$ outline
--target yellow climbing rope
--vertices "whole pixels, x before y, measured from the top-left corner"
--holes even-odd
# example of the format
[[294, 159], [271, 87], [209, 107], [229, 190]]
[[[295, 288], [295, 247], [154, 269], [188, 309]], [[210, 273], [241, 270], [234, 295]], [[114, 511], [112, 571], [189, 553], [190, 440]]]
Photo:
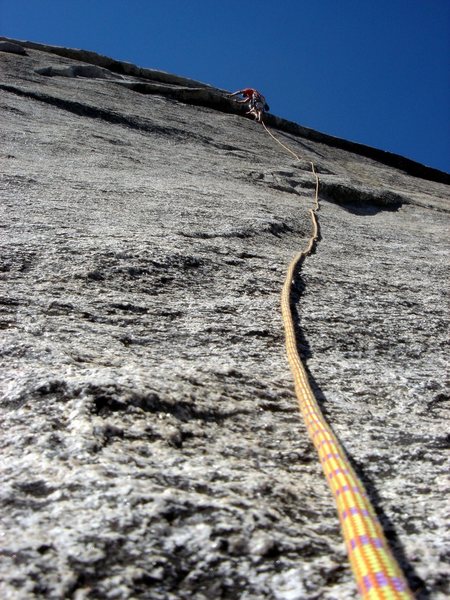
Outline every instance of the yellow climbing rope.
[[[309, 383], [307, 373], [299, 355], [291, 306], [291, 292], [296, 269], [313, 250], [318, 238], [319, 180], [314, 163], [310, 162], [316, 184], [314, 206], [310, 211], [312, 226], [311, 236], [305, 249], [296, 255], [289, 266], [281, 296], [281, 309], [285, 329], [287, 356], [295, 383], [295, 389], [301, 411], [310, 437], [318, 453], [322, 468], [335, 500], [347, 551], [359, 591], [364, 600], [400, 600], [413, 598], [402, 572], [391, 552], [380, 524], [362, 483], [354, 472], [342, 447], [323, 415]], [[262, 125], [269, 135], [299, 161], [300, 157], [273, 135], [262, 120]]]

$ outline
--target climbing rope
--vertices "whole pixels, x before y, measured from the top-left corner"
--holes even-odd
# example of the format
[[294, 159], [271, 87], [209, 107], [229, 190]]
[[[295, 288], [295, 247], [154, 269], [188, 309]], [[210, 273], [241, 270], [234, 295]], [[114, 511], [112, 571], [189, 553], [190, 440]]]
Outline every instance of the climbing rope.
[[[350, 563], [361, 595], [364, 600], [400, 600], [413, 598], [402, 572], [391, 552], [380, 524], [362, 483], [354, 471], [340, 443], [325, 419], [309, 383], [308, 375], [299, 355], [291, 306], [292, 286], [296, 271], [306, 257], [313, 252], [318, 238], [319, 180], [314, 164], [311, 160], [311, 169], [316, 181], [314, 206], [310, 211], [312, 223], [312, 231], [306, 248], [295, 256], [289, 266], [281, 296], [281, 308], [285, 331], [287, 355], [294, 380], [297, 399], [310, 437], [318, 453], [324, 474], [334, 496]], [[262, 120], [262, 125], [269, 135], [299, 161], [300, 157], [273, 135]]]

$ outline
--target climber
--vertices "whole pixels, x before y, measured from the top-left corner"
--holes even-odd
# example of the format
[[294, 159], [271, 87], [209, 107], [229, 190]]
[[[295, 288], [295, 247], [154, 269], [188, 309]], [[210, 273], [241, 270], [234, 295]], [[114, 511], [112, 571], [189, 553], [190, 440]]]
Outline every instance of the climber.
[[243, 98], [236, 101], [238, 103], [248, 103], [249, 109], [246, 114], [251, 115], [255, 117], [256, 121], [261, 122], [263, 112], [269, 110], [270, 108], [262, 94], [256, 90], [252, 88], [245, 88], [228, 95], [229, 97], [238, 96], [243, 96]]

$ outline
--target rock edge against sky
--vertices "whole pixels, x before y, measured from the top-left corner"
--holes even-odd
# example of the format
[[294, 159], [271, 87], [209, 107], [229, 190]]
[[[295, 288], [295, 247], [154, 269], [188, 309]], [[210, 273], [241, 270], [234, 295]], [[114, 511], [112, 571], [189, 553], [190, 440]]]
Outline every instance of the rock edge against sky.
[[321, 240], [316, 254], [306, 262], [298, 282], [300, 343], [318, 398], [375, 503], [386, 533], [419, 599], [448, 597], [448, 490], [448, 392], [444, 383], [447, 335], [448, 175], [405, 159], [321, 134], [270, 116], [277, 135], [305, 159], [298, 163], [281, 151], [256, 123], [242, 117], [220, 90], [155, 70], [144, 70], [89, 53], [3, 39], [1, 62], [2, 261], [0, 290], [2, 455], [0, 591], [4, 598], [283, 599], [357, 597], [331, 498], [298, 412], [284, 352], [279, 296], [287, 265], [309, 235], [308, 211], [314, 190], [309, 161], [316, 163], [321, 179]]

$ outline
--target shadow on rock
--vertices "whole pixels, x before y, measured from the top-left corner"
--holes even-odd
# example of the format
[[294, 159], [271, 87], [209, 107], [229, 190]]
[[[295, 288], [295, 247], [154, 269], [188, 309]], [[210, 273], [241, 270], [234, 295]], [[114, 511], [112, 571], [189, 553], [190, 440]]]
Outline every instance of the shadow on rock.
[[400, 195], [390, 190], [374, 189], [367, 187], [359, 187], [347, 185], [340, 183], [328, 182], [321, 180], [321, 189], [328, 200], [339, 205], [346, 210], [354, 214], [364, 216], [372, 216], [382, 211], [396, 212], [402, 207], [406, 200]]
[[[343, 448], [347, 458], [355, 472], [362, 482], [374, 509], [381, 523], [392, 553], [403, 571], [405, 577], [417, 600], [430, 600], [431, 597], [425, 583], [408, 560], [404, 547], [400, 540], [392, 521], [384, 511], [382, 507], [382, 501], [375, 484], [362, 466], [349, 456], [345, 448]], [[291, 296], [291, 308], [293, 316], [296, 336], [297, 347], [306, 370], [310, 385], [324, 415], [329, 423], [328, 412], [325, 407], [328, 400], [308, 368], [307, 361], [313, 354], [311, 347], [301, 328], [301, 318], [298, 308], [299, 301], [304, 292], [306, 286], [301, 273], [304, 257], [298, 263], [294, 275]]]

